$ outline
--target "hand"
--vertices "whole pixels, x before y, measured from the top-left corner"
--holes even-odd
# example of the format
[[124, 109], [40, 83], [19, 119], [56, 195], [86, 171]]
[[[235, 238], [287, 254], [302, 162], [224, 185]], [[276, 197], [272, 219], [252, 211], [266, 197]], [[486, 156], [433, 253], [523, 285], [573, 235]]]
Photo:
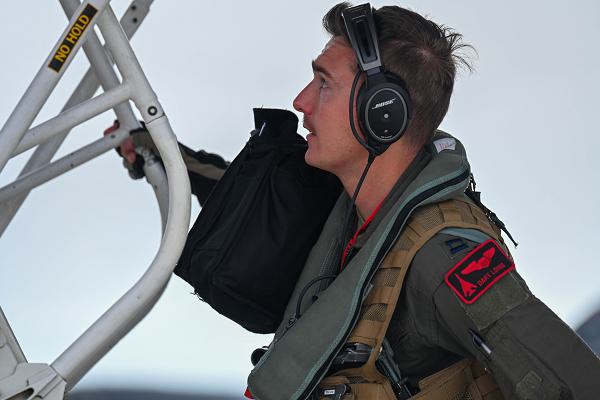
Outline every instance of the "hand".
[[[130, 136], [125, 139], [118, 148], [115, 149], [122, 158], [124, 167], [128, 170], [129, 176], [133, 179], [140, 179], [145, 176], [143, 168], [144, 158], [139, 156], [136, 152], [136, 148], [140, 146], [148, 148], [156, 155], [158, 153], [152, 140], [145, 128], [144, 124], [142, 122], [142, 127], [130, 131]], [[112, 126], [103, 131], [105, 136], [114, 132], [121, 127], [117, 119]]]
[[[123, 141], [118, 149], [116, 149], [117, 153], [126, 161], [131, 165], [135, 163], [137, 157], [137, 153], [135, 151], [135, 144], [131, 136], [129, 136]], [[118, 120], [115, 120], [113, 125], [104, 131], [104, 136], [105, 136], [114, 132], [118, 129], [120, 125]]]

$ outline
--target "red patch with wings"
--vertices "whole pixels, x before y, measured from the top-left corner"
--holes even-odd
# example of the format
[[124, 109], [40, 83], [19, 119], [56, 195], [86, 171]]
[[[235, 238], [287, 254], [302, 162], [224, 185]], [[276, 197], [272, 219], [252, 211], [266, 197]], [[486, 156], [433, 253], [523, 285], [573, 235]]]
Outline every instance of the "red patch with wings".
[[495, 283], [509, 272], [515, 268], [515, 266], [511, 259], [505, 254], [494, 240], [488, 240], [474, 249], [448, 272], [445, 277], [445, 281], [452, 290], [456, 293], [460, 300], [467, 304], [472, 304]]

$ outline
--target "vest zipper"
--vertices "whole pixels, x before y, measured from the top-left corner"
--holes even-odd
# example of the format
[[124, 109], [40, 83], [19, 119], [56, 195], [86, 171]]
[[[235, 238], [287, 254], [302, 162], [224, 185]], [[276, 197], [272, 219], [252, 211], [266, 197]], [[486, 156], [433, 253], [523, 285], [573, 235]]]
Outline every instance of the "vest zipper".
[[[397, 232], [393, 235], [388, 235], [384, 243], [377, 254], [366, 281], [370, 282], [374, 274], [377, 270], [399, 234], [402, 227], [412, 211], [421, 203], [430, 197], [444, 189], [462, 182], [470, 177], [470, 172], [468, 169], [459, 175], [439, 185], [426, 190], [409, 201], [399, 214], [394, 223], [391, 232]], [[306, 389], [298, 399], [301, 400], [307, 400], [316, 386], [323, 378], [326, 373], [329, 369], [333, 360], [345, 343], [347, 338], [356, 324], [360, 311], [360, 307], [357, 307], [352, 317], [350, 327], [344, 334], [343, 339], [329, 356], [326, 361], [313, 377]], [[364, 285], [361, 289], [359, 298], [364, 299], [364, 290], [370, 285]]]

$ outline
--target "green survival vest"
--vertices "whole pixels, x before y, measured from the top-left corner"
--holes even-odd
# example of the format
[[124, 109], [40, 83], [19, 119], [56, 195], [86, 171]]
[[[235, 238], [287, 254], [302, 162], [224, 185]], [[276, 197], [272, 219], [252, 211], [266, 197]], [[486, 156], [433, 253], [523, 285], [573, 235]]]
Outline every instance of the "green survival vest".
[[[418, 207], [462, 196], [469, 183], [470, 171], [464, 148], [459, 141], [444, 132], [438, 131], [429, 146], [432, 159], [411, 183], [392, 207], [360, 250], [331, 284], [320, 292], [321, 285], [313, 285], [303, 298], [301, 318], [293, 319], [301, 292], [306, 285], [317, 277], [333, 273], [332, 269], [337, 267], [332, 260], [337, 256], [339, 235], [346, 210], [350, 206], [348, 196], [342, 196], [330, 214], [321, 234], [311, 251], [284, 313], [291, 319], [284, 318], [276, 332], [272, 343], [250, 374], [248, 380], [249, 390], [256, 400], [306, 399], [325, 376], [335, 356], [344, 345], [358, 320], [362, 303], [367, 294], [372, 278], [397, 239], [412, 212]], [[318, 300], [312, 303], [306, 300], [318, 293]]]

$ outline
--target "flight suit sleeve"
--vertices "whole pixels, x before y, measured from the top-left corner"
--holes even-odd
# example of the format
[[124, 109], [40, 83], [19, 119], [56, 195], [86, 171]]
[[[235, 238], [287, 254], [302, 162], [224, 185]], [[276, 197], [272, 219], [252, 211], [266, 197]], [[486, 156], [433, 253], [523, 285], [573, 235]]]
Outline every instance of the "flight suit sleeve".
[[191, 186], [191, 193], [196, 196], [201, 206], [203, 206], [213, 188], [223, 175], [230, 164], [217, 154], [209, 153], [203, 150], [195, 151], [180, 143], [179, 145], [182, 157], [186, 166]]
[[461, 297], [460, 290], [454, 290], [445, 279], [446, 275], [464, 260], [470, 270], [495, 267], [486, 265], [484, 258], [474, 254], [481, 243], [445, 234], [438, 234], [419, 250], [413, 261], [407, 283], [409, 291], [417, 290], [428, 295], [431, 303], [427, 307], [436, 314], [425, 324], [420, 324], [417, 316], [417, 330], [431, 344], [462, 355], [479, 360], [493, 375], [506, 399], [589, 399], [600, 398], [600, 361], [581, 339], [556, 315], [543, 303], [533, 295], [516, 270], [508, 271], [490, 285], [472, 302]]
[[[191, 188], [191, 193], [196, 196], [199, 202], [202, 207], [216, 184], [224, 174], [230, 163], [226, 161], [220, 156], [216, 154], [207, 152], [203, 150], [195, 151], [186, 146], [181, 143], [178, 143], [181, 155], [188, 172]], [[131, 137], [136, 146], [142, 146], [150, 149], [155, 156], [162, 163], [159, 152], [154, 142], [148, 132], [145, 128], [142, 128], [131, 131]], [[138, 157], [135, 164], [131, 165], [124, 157], [123, 162], [124, 166], [130, 171], [130, 176], [136, 180], [144, 176], [142, 168], [143, 160]]]

